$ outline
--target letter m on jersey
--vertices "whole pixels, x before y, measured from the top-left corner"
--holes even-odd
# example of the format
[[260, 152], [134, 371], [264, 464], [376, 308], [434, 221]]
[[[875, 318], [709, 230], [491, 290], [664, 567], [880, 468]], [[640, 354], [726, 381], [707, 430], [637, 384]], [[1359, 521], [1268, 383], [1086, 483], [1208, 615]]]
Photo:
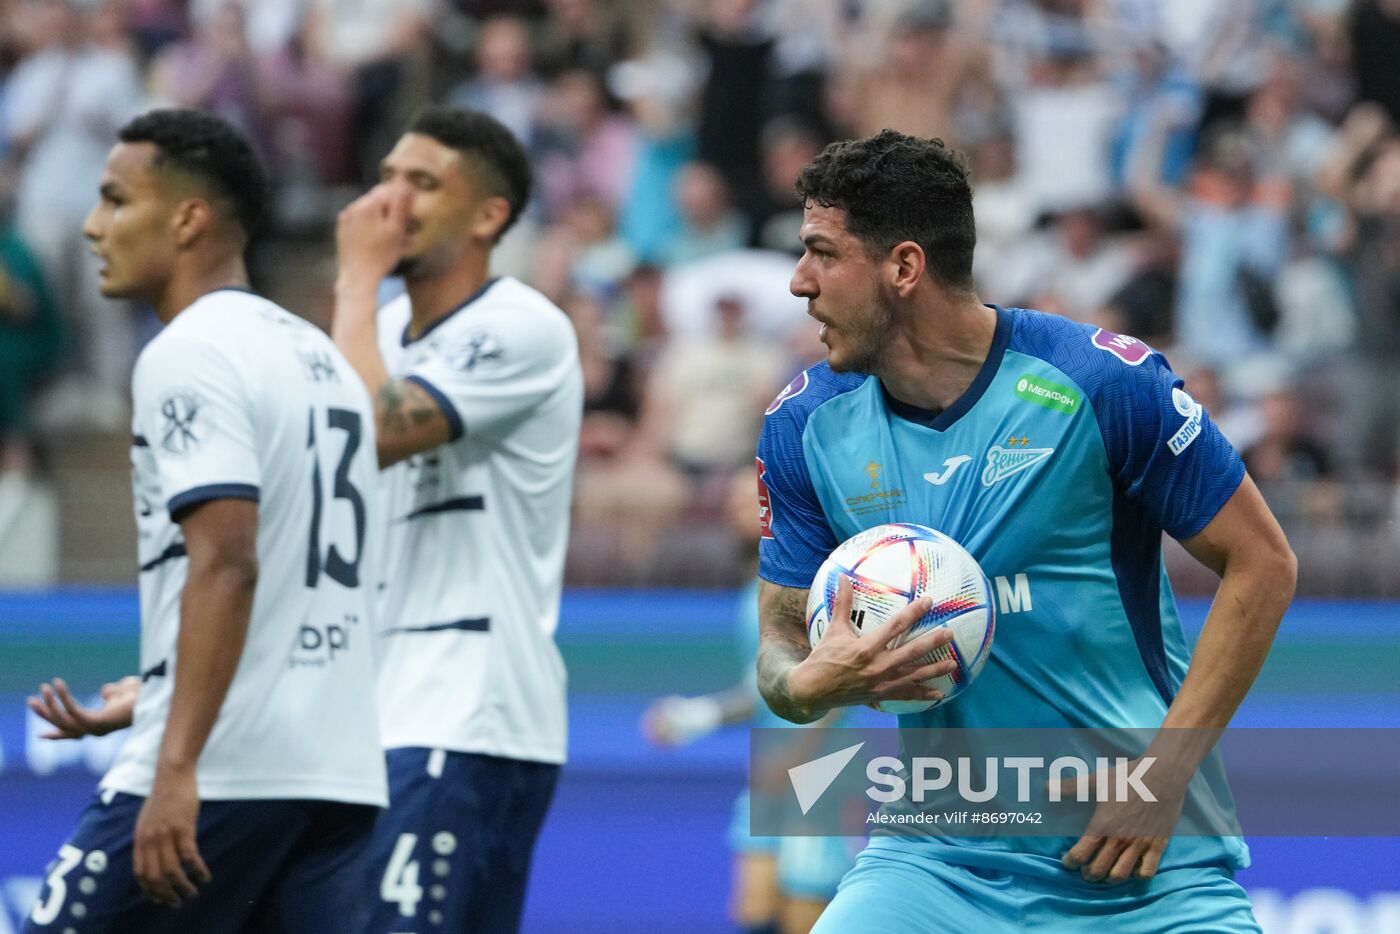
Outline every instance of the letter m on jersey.
[[1027, 574], [1021, 573], [1014, 575], [1013, 581], [1000, 575], [994, 578], [999, 615], [1032, 611], [1033, 605]]

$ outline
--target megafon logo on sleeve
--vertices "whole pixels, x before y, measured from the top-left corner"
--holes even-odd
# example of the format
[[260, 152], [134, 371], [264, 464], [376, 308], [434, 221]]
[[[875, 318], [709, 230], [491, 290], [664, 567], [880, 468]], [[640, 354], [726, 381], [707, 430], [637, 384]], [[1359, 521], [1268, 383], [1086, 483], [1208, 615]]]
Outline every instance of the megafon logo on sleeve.
[[1151, 349], [1137, 338], [1112, 333], [1101, 328], [1096, 330], [1091, 340], [1094, 346], [1114, 355], [1128, 365], [1137, 366], [1151, 355]]

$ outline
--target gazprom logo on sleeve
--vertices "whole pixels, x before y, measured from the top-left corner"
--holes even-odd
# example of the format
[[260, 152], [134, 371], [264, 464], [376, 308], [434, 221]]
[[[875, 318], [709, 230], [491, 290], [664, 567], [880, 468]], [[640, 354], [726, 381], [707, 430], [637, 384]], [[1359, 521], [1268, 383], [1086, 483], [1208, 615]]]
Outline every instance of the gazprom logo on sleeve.
[[1180, 455], [1201, 433], [1203, 422], [1203, 407], [1180, 387], [1174, 387], [1172, 391], [1173, 406], [1179, 414], [1187, 416], [1187, 420], [1168, 441], [1168, 447], [1174, 456]]
[[1077, 409], [1081, 400], [1080, 394], [1072, 388], [1028, 374], [1020, 378], [1015, 387], [1015, 393], [1019, 398], [1060, 412], [1071, 413]]

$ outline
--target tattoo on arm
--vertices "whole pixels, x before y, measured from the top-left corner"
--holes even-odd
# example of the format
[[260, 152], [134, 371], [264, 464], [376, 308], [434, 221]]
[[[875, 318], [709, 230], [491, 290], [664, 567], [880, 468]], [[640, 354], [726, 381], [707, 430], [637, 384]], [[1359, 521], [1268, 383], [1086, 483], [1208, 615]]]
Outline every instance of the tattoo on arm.
[[798, 706], [789, 693], [788, 674], [793, 667], [803, 661], [810, 651], [805, 629], [806, 594], [801, 590], [764, 583], [760, 591], [760, 618], [761, 644], [758, 666], [759, 691], [774, 712], [788, 720], [805, 723], [816, 719], [823, 713]]
[[376, 407], [382, 431], [389, 433], [406, 431], [410, 426], [420, 425], [442, 414], [437, 403], [412, 381], [390, 379], [384, 383], [378, 394]]

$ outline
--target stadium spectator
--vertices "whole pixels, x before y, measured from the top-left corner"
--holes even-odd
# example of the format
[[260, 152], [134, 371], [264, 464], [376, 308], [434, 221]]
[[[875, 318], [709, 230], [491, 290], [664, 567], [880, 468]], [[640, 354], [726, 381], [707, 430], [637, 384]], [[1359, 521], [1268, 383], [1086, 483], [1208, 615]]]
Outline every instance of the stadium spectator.
[[1156, 160], [1145, 159], [1137, 165], [1130, 184], [1134, 205], [1144, 218], [1181, 238], [1182, 255], [1174, 336], [1179, 346], [1197, 360], [1219, 366], [1228, 381], [1230, 367], [1267, 353], [1279, 313], [1272, 283], [1287, 259], [1289, 190], [1285, 179], [1261, 175], [1258, 154], [1249, 137], [1238, 129], [1219, 129], [1207, 144], [1187, 197], [1181, 199], [1160, 184]]
[[512, 16], [500, 16], [489, 19], [481, 25], [477, 39], [475, 76], [449, 93], [446, 99], [448, 104], [484, 112], [498, 120], [529, 147], [534, 139], [534, 124], [546, 87], [532, 71], [530, 37], [525, 20]]
[[796, 118], [777, 117], [764, 126], [760, 139], [763, 180], [763, 198], [756, 203], [750, 217], [753, 232], [750, 245], [759, 249], [774, 250], [796, 254], [801, 249], [798, 234], [801, 222], [801, 205], [797, 199], [794, 183], [801, 165], [820, 152], [823, 141], [816, 131]]
[[1355, 0], [1350, 11], [1349, 38], [1358, 100], [1376, 103], [1385, 110], [1392, 124], [1400, 125], [1400, 74], [1394, 66], [1400, 51], [1400, 3], [1395, 0]]
[[190, 38], [166, 46], [151, 67], [151, 91], [159, 101], [173, 106], [199, 108], [217, 114], [243, 131], [262, 154], [268, 151], [268, 137], [263, 96], [263, 75], [247, 39], [243, 11], [237, 2], [226, 2], [208, 19], [197, 23]]
[[1006, 297], [1024, 305], [1062, 314], [1079, 321], [1104, 324], [1103, 309], [1133, 273], [1133, 256], [1128, 246], [1107, 234], [1101, 208], [1096, 205], [1069, 206], [1051, 216], [1049, 229], [1033, 239], [1016, 256], [1017, 274], [1022, 278]]
[[636, 258], [632, 250], [615, 232], [613, 212], [602, 198], [589, 194], [581, 194], [572, 202], [564, 215], [542, 235], [534, 259], [533, 279], [536, 287], [553, 299], [561, 301], [574, 291], [582, 291], [611, 302], [636, 264]]
[[849, 130], [856, 136], [866, 136], [888, 127], [919, 136], [955, 139], [955, 114], [967, 84], [974, 80], [984, 64], [981, 47], [964, 40], [955, 30], [954, 4], [948, 0], [915, 0], [889, 22], [886, 33], [865, 56], [870, 60], [850, 62], [853, 73], [843, 78], [854, 85], [849, 92], [855, 105]]
[[1400, 353], [1400, 200], [1400, 138], [1384, 111], [1374, 103], [1362, 102], [1353, 109], [1342, 126], [1338, 145], [1319, 176], [1320, 186], [1347, 208], [1351, 239], [1346, 255], [1355, 290], [1358, 321], [1355, 356], [1336, 375], [1344, 396], [1351, 401], [1340, 414], [1347, 429], [1343, 434], [1365, 475], [1394, 478], [1400, 465], [1400, 395], [1374, 391], [1374, 387], [1388, 384], [1396, 352]]
[[637, 147], [637, 130], [628, 118], [611, 110], [599, 76], [576, 68], [560, 74], [551, 84], [538, 118], [532, 156], [539, 180], [541, 209], [546, 220], [554, 222], [564, 217], [579, 200], [590, 197], [600, 199], [611, 215], [616, 212], [630, 186]]
[[1121, 92], [1106, 77], [1103, 64], [1083, 38], [1071, 33], [1063, 37], [1054, 36], [1044, 55], [1030, 61], [1025, 85], [1008, 92], [1008, 105], [1012, 114], [1017, 145], [1016, 163], [1037, 211], [1055, 211], [1082, 204], [1106, 201], [1112, 190], [1111, 147], [1113, 136], [1124, 109]]
[[367, 183], [378, 177], [378, 162], [403, 112], [412, 112], [427, 91], [417, 83], [433, 11], [433, 0], [312, 0], [305, 29], [306, 52], [313, 64], [331, 69], [350, 88], [351, 114], [351, 146], [354, 164], [360, 180]]
[[11, 224], [0, 231], [0, 475], [11, 472], [28, 473], [34, 466], [34, 439], [30, 398], [42, 379], [52, 374], [62, 346], [63, 328], [59, 312], [52, 299], [43, 273]]
[[80, 231], [115, 131], [139, 106], [141, 91], [136, 64], [129, 52], [89, 42], [89, 19], [72, 0], [45, 0], [36, 10], [32, 34], [36, 48], [17, 65], [6, 87], [7, 133], [10, 160], [17, 166], [16, 221], [20, 235], [39, 262], [56, 301], [75, 335], [79, 369], [56, 388], [54, 417], [64, 422], [83, 421], [111, 431], [124, 427], [126, 416], [125, 388], [136, 352], [134, 326], [124, 306], [114, 306], [97, 293], [97, 261]]
[[675, 197], [683, 220], [683, 226], [662, 249], [661, 260], [665, 265], [673, 265], [700, 259], [717, 254], [744, 248], [749, 241], [749, 225], [747, 219], [732, 207], [726, 182], [717, 170], [701, 161], [683, 166], [676, 179]]
[[696, 133], [698, 158], [716, 168], [729, 184], [735, 202], [746, 210], [752, 199], [760, 195], [759, 137], [763, 124], [770, 115], [766, 92], [773, 79], [771, 58], [775, 39], [759, 15], [759, 4], [751, 0], [707, 0], [697, 24], [697, 38], [705, 77], [699, 93]]
[[750, 439], [756, 435], [763, 409], [782, 385], [781, 368], [786, 361], [781, 348], [753, 336], [747, 324], [744, 300], [734, 296], [721, 296], [713, 309], [717, 322], [716, 332], [673, 343], [659, 357], [652, 371], [642, 418], [642, 440], [695, 481], [706, 482], [752, 459]]

